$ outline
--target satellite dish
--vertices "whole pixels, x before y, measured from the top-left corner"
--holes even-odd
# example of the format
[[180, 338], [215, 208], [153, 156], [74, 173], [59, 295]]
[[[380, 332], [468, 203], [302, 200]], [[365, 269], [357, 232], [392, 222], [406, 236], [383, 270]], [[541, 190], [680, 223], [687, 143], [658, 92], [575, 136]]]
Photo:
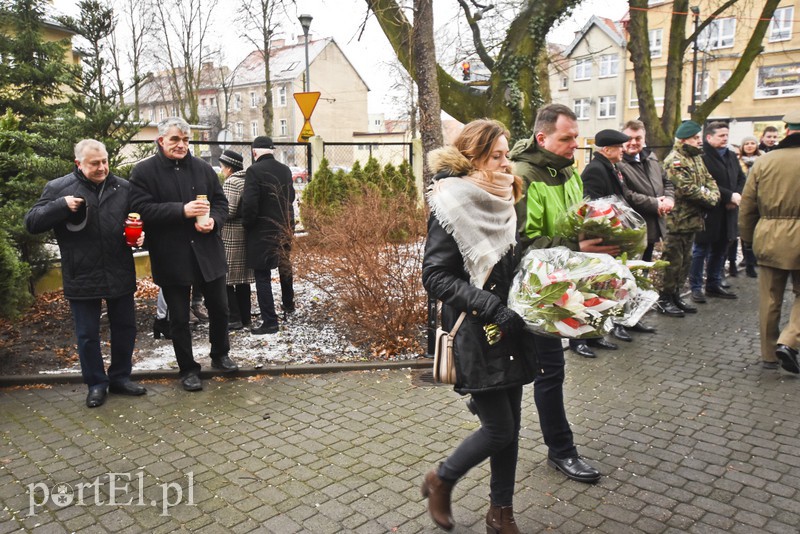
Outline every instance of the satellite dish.
[[220, 145], [221, 150], [227, 150], [229, 147], [228, 143], [232, 141], [233, 137], [232, 133], [228, 130], [222, 130], [218, 133], [217, 140]]

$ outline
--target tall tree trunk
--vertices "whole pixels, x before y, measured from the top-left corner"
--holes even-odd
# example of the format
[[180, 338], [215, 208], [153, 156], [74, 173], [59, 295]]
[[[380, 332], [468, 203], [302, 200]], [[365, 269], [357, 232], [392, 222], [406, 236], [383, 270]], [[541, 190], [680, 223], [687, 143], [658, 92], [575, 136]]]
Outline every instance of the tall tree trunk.
[[[420, 130], [424, 154], [442, 146], [441, 104], [439, 92], [437, 68], [433, 30], [433, 23], [432, 0], [414, 0], [414, 26], [412, 36], [413, 55], [418, 59], [415, 63], [416, 73], [415, 77], [418, 89], [418, 102], [420, 117]], [[426, 158], [423, 168], [424, 183], [428, 183], [432, 175], [431, 171], [428, 167]]]

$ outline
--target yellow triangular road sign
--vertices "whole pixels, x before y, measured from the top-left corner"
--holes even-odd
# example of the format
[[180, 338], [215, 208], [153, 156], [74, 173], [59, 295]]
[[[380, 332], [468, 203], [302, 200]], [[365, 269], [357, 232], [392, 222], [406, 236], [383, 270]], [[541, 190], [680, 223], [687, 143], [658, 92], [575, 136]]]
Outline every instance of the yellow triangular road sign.
[[303, 115], [304, 119], [309, 120], [321, 95], [321, 92], [300, 92], [293, 95]]

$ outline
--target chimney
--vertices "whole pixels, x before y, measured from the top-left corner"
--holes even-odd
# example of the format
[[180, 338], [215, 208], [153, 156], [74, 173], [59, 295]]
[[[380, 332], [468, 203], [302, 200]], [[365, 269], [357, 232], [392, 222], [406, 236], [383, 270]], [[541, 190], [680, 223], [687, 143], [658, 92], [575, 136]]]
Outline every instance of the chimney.
[[270, 48], [273, 49], [281, 48], [285, 46], [285, 39], [274, 39], [270, 41]]
[[[299, 34], [297, 37], [297, 43], [300, 44], [305, 44], [305, 35], [303, 34]], [[308, 39], [309, 37], [309, 44], [312, 39], [312, 35], [309, 31]]]

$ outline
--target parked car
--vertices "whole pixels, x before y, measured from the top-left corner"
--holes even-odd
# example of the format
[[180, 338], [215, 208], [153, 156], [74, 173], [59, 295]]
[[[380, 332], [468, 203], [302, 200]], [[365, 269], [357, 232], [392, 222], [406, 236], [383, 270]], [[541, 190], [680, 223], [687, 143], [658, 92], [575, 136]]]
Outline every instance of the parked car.
[[292, 173], [292, 179], [294, 183], [300, 184], [308, 182], [308, 173], [307, 169], [302, 168], [294, 166], [290, 166]]
[[335, 166], [331, 166], [331, 170], [335, 173], [340, 170], [342, 170], [346, 173], [350, 173], [351, 171], [351, 167], [340, 165], [333, 165]]

